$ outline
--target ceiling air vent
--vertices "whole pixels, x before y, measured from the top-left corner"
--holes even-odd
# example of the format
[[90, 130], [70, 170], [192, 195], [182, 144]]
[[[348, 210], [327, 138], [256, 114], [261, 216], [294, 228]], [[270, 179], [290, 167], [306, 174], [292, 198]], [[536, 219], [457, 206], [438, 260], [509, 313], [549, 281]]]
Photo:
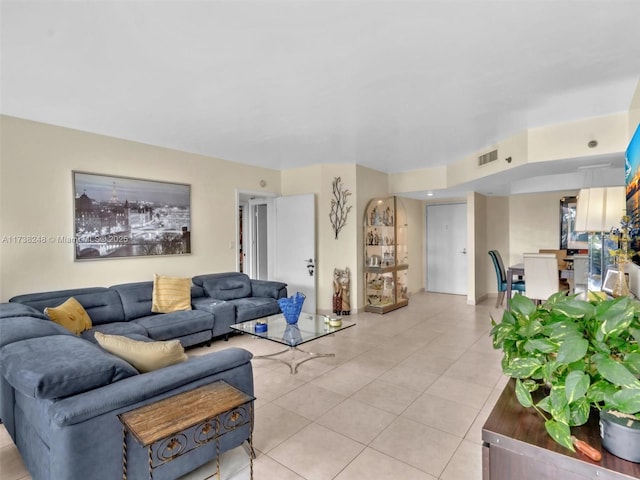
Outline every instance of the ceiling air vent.
[[478, 165], [481, 166], [485, 165], [491, 162], [496, 161], [498, 157], [498, 153], [497, 149], [492, 151], [491, 151], [478, 157]]

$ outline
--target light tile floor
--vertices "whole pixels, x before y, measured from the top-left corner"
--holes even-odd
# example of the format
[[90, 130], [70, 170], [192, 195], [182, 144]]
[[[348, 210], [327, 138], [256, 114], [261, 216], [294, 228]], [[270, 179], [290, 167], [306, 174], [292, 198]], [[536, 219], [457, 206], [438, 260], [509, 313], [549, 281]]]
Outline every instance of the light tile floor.
[[[467, 305], [465, 296], [422, 293], [412, 296], [408, 307], [383, 315], [365, 313], [349, 316], [358, 323], [355, 327], [307, 344], [303, 347], [318, 352], [335, 352], [335, 358], [318, 358], [301, 365], [298, 374], [291, 375], [287, 366], [268, 360], [254, 360], [256, 407], [254, 438], [257, 457], [254, 463], [254, 479], [259, 480], [361, 480], [373, 478], [394, 478], [406, 480], [481, 480], [481, 429], [507, 380], [500, 372], [500, 352], [493, 350], [489, 335], [491, 314], [498, 321], [503, 309], [495, 309], [491, 298], [476, 306]], [[0, 475], [3, 480], [21, 480], [30, 478], [15, 447], [4, 428], [0, 428]], [[227, 342], [217, 341], [211, 346], [188, 350], [190, 356], [235, 346], [246, 348], [258, 355], [282, 350], [282, 345], [244, 335], [236, 335]], [[222, 455], [222, 478], [229, 480], [249, 479], [248, 457], [241, 447]], [[206, 465], [183, 478], [189, 480], [213, 479], [214, 466]]]

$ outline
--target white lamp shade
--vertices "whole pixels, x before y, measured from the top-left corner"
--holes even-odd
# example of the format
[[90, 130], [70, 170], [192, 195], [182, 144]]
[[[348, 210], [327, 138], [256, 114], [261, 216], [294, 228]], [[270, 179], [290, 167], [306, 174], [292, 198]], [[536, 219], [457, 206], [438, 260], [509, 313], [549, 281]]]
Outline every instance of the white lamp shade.
[[574, 227], [574, 231], [579, 232], [604, 232], [620, 225], [620, 220], [626, 213], [626, 209], [625, 186], [614, 187], [582, 189], [579, 193], [576, 208], [576, 218]]

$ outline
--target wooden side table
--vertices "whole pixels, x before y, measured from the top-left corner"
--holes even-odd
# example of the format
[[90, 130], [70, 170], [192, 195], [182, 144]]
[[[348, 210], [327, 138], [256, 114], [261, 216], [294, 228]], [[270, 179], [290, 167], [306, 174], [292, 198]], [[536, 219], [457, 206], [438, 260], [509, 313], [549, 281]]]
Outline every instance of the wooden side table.
[[154, 469], [212, 441], [216, 442], [216, 474], [220, 480], [219, 443], [222, 436], [244, 425], [250, 425], [249, 449], [250, 463], [250, 478], [253, 479], [253, 462], [254, 454], [252, 442], [253, 420], [253, 402], [255, 398], [231, 386], [223, 381], [219, 381], [156, 402], [119, 415], [119, 418], [123, 425], [123, 480], [127, 480], [127, 430], [131, 433], [138, 443], [148, 449], [148, 460], [149, 478], [153, 479]]
[[573, 452], [555, 442], [545, 430], [544, 421], [533, 409], [523, 407], [518, 401], [514, 389], [515, 382], [512, 378], [506, 386], [482, 429], [483, 449], [483, 480], [532, 480], [551, 479], [574, 480], [623, 480], [640, 479], [640, 464], [627, 461], [615, 456], [602, 447], [597, 414], [591, 416], [587, 424], [571, 428], [575, 436], [583, 440], [601, 452], [602, 458], [600, 462], [595, 462], [579, 452]]

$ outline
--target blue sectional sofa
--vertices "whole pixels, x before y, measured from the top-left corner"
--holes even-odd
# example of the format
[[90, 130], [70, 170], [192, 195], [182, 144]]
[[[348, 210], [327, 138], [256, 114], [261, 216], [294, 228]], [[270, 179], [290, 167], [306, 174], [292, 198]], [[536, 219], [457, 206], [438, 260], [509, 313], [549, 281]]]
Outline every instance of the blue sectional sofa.
[[[226, 288], [242, 281], [246, 288], [248, 277], [242, 274], [201, 275], [203, 286], [196, 284], [191, 287], [192, 310], [156, 314], [150, 310], [154, 282], [143, 282], [19, 295], [0, 305], [0, 416], [34, 480], [110, 480], [122, 477], [122, 426], [117, 415], [220, 379], [253, 396], [252, 354], [246, 350], [233, 348], [192, 357], [185, 361], [145, 373], [138, 372], [132, 365], [102, 349], [93, 335], [98, 332], [149, 341], [178, 339], [184, 347], [210, 342], [212, 338], [229, 333], [229, 324], [279, 312], [277, 297], [286, 296], [286, 284], [248, 280], [249, 290], [233, 291]], [[45, 307], [55, 307], [65, 301], [72, 296], [84, 307], [92, 322], [92, 328], [77, 336], [42, 314]], [[174, 479], [217, 457], [214, 442], [176, 458], [154, 471], [154, 479]], [[127, 471], [129, 479], [148, 478], [148, 454], [135, 440], [127, 443]], [[219, 448], [220, 453], [240, 445], [250, 437], [250, 428], [246, 425], [224, 436]], [[220, 298], [214, 286], [228, 293]]]
[[216, 320], [214, 328], [213, 336], [227, 335], [232, 332], [230, 325], [237, 323], [260, 318], [281, 313], [277, 300], [287, 296], [287, 284], [281, 282], [250, 279], [246, 274], [237, 272], [227, 272], [195, 276], [192, 280], [195, 286], [202, 289], [204, 295], [197, 298], [192, 298], [192, 306], [198, 310], [205, 310], [214, 314]]
[[[38, 310], [23, 304], [2, 304], [0, 311], [0, 417], [17, 447], [33, 480], [111, 480], [122, 477], [123, 428], [118, 418], [120, 414], [197, 387], [221, 380], [253, 396], [252, 354], [246, 350], [233, 348], [192, 357], [185, 361], [146, 373], [140, 373], [125, 361], [105, 351], [91, 341], [71, 333], [63, 327], [44, 318]], [[179, 457], [154, 471], [154, 479], [175, 479], [216, 458], [215, 441]], [[131, 438], [127, 442], [127, 474], [129, 479], [148, 478], [148, 455], [146, 450]], [[250, 437], [250, 428], [246, 425], [223, 437], [219, 447], [221, 453], [240, 445]]]

